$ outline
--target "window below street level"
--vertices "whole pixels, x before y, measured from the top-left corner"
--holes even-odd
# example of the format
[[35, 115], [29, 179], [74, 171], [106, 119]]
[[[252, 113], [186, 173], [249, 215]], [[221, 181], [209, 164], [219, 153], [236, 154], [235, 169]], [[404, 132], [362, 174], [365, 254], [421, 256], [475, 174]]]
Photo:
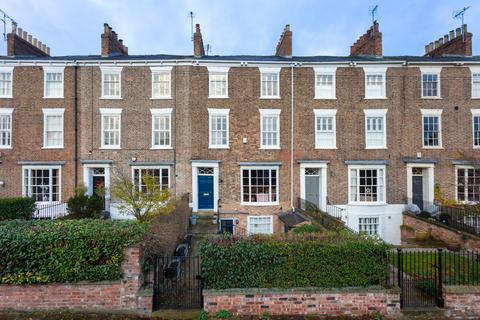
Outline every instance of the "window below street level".
[[257, 234], [272, 234], [273, 232], [273, 220], [272, 216], [249, 216], [248, 219], [248, 230], [250, 233]]
[[365, 233], [369, 235], [377, 235], [380, 233], [378, 232], [379, 226], [379, 218], [377, 217], [362, 217], [360, 218], [359, 219], [359, 227], [358, 229], [360, 233]]

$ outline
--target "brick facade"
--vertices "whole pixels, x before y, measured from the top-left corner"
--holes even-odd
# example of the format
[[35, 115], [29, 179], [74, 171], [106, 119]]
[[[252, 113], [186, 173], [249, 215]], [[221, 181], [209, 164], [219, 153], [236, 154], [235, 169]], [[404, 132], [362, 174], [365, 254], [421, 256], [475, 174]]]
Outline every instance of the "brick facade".
[[[294, 57], [261, 56], [204, 57], [199, 26], [195, 38], [196, 47], [195, 56], [135, 56], [121, 55], [54, 58], [32, 64], [33, 57], [1, 57], [4, 66], [13, 66], [13, 98], [0, 98], [0, 108], [13, 108], [12, 149], [1, 149], [0, 180], [5, 182], [0, 189], [0, 196], [22, 196], [22, 162], [40, 163], [61, 162], [61, 201], [65, 202], [78, 184], [89, 183], [90, 168], [101, 166], [109, 171], [109, 181], [113, 182], [118, 172], [130, 178], [133, 166], [163, 165], [170, 168], [170, 188], [177, 197], [189, 192], [192, 206], [195, 194], [193, 161], [218, 161], [218, 184], [213, 187], [218, 193], [218, 210], [221, 216], [237, 218], [240, 227], [247, 228], [247, 215], [273, 215], [275, 231], [283, 231], [283, 225], [276, 215], [291, 209], [302, 194], [301, 161], [326, 163], [326, 170], [321, 172], [327, 184], [321, 191], [326, 203], [341, 206], [347, 210], [348, 226], [357, 230], [359, 216], [378, 216], [380, 235], [392, 243], [399, 243], [401, 216], [405, 204], [411, 202], [409, 175], [416, 164], [406, 163], [404, 159], [431, 160], [432, 181], [446, 198], [455, 199], [456, 171], [453, 161], [478, 159], [478, 149], [473, 147], [471, 109], [478, 108], [471, 89], [472, 59], [459, 56], [455, 61], [441, 57], [406, 57], [402, 59], [381, 56], [369, 62], [364, 57], [352, 56], [347, 61], [342, 57]], [[344, 162], [353, 160], [385, 162], [385, 201], [368, 206], [353, 206], [349, 201], [349, 166]], [[275, 163], [278, 168], [278, 205], [243, 205], [241, 199], [241, 163]], [[64, 149], [42, 149], [43, 126], [42, 108], [64, 108]], [[336, 149], [315, 149], [315, 109], [336, 109]], [[365, 142], [365, 109], [386, 109], [386, 149], [367, 149]], [[121, 149], [106, 149], [101, 146], [101, 109], [121, 108]], [[260, 109], [280, 109], [280, 148], [267, 150], [260, 148]], [[171, 108], [171, 149], [151, 149], [152, 108]], [[209, 108], [229, 109], [229, 147], [224, 149], [209, 148]], [[423, 148], [422, 143], [422, 109], [441, 109], [442, 148]], [[43, 68], [51, 65], [64, 66], [64, 99], [43, 99], [44, 78]], [[335, 99], [320, 99], [315, 97], [315, 69], [326, 65], [335, 69]], [[365, 99], [365, 70], [382, 67], [385, 72], [385, 99]], [[228, 98], [209, 98], [209, 68], [213, 67], [228, 67]], [[121, 68], [121, 97], [117, 99], [102, 98], [102, 67]], [[170, 67], [171, 97], [159, 99], [152, 98], [152, 67]], [[440, 99], [422, 98], [422, 68], [435, 65], [440, 68]], [[261, 68], [279, 66], [279, 98], [261, 98]], [[285, 28], [279, 49], [290, 46], [292, 33]], [[377, 22], [366, 34], [374, 33], [374, 39], [381, 36]], [[107, 24], [103, 33], [113, 37], [113, 32]], [[433, 197], [433, 187], [423, 195]]]
[[415, 238], [415, 233], [419, 231], [430, 231], [433, 238], [445, 242], [453, 248], [471, 250], [478, 250], [480, 247], [480, 237], [465, 233], [434, 222], [429, 222], [419, 218], [417, 218], [409, 214], [403, 214], [403, 225], [409, 228], [403, 228], [402, 233], [402, 240], [405, 240]]
[[204, 310], [208, 311], [210, 315], [214, 315], [221, 310], [226, 310], [237, 316], [259, 316], [266, 312], [274, 316], [301, 316], [310, 315], [320, 317], [336, 317], [349, 316], [358, 317], [363, 315], [379, 313], [384, 315], [393, 316], [400, 312], [400, 299], [399, 292], [393, 290], [360, 288], [339, 289], [325, 290], [312, 288], [306, 289], [297, 288], [288, 290], [264, 289], [240, 289], [214, 290], [204, 290]]
[[151, 313], [152, 307], [152, 295], [147, 295], [143, 296], [139, 294], [142, 279], [139, 258], [139, 248], [131, 247], [124, 250], [124, 260], [122, 264], [123, 279], [119, 281], [108, 282], [65, 284], [31, 285], [16, 286], [12, 285], [0, 285], [0, 310], [10, 309], [23, 311], [28, 310], [71, 309], [93, 310], [100, 311], [130, 311], [141, 314], [147, 315]]
[[480, 287], [470, 286], [444, 286], [443, 291], [444, 306], [447, 311], [447, 314], [453, 319], [476, 319], [480, 318]]

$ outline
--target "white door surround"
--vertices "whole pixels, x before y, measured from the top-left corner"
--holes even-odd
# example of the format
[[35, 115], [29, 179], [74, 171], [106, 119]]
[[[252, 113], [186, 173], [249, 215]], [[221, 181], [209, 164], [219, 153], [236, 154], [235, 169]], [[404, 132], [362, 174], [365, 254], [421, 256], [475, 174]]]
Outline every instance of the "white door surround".
[[413, 168], [422, 168], [423, 184], [423, 189], [424, 205], [425, 209], [428, 205], [432, 205], [434, 202], [434, 163], [407, 163], [407, 203], [412, 205], [413, 193]]
[[306, 199], [305, 180], [305, 168], [316, 168], [320, 169], [320, 177], [319, 182], [320, 184], [319, 189], [320, 193], [319, 206], [323, 211], [327, 211], [327, 171], [328, 163], [324, 161], [325, 162], [300, 162], [300, 195], [301, 199]]
[[93, 182], [92, 178], [93, 174], [93, 170], [97, 168], [104, 168], [105, 190], [105, 209], [109, 212], [111, 198], [110, 191], [110, 164], [102, 163], [94, 164], [83, 164], [83, 182], [87, 189], [87, 194], [92, 195], [93, 193]]
[[214, 184], [214, 206], [213, 211], [218, 212], [219, 188], [219, 161], [215, 160], [192, 160], [192, 203], [191, 205], [193, 212], [198, 212], [198, 167], [204, 167], [213, 168]]

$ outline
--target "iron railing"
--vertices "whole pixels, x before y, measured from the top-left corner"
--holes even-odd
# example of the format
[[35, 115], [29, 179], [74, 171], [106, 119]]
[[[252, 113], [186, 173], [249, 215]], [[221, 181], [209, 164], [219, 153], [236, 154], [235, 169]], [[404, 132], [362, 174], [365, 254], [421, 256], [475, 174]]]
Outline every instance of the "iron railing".
[[33, 214], [33, 218], [38, 219], [54, 219], [62, 217], [68, 215], [67, 204], [65, 203], [60, 202], [56, 202], [54, 203], [40, 203], [36, 205], [36, 209]]
[[326, 212], [331, 216], [336, 218], [340, 220], [342, 220], [345, 215], [346, 209], [333, 205], [327, 204], [326, 208]]

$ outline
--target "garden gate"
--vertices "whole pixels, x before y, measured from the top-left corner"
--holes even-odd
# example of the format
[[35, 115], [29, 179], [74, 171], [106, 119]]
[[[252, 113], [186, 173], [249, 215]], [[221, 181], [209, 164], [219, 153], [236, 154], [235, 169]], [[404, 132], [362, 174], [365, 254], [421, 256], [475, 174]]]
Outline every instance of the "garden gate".
[[196, 256], [186, 256], [182, 257], [174, 256], [156, 257], [154, 267], [154, 283], [153, 310], [164, 309], [199, 309], [203, 308], [202, 282], [201, 275], [201, 264], [200, 257]]

